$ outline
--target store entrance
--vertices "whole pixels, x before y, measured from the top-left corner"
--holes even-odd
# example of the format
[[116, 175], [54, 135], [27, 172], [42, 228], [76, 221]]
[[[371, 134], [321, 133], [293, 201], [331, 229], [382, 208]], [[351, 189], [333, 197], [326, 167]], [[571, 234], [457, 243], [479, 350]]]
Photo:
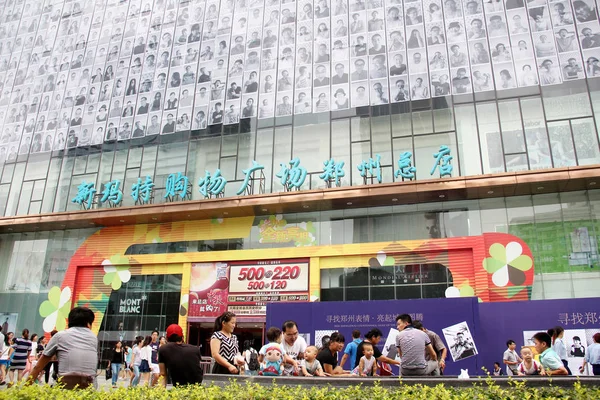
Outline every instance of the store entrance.
[[[237, 337], [241, 352], [248, 343], [258, 351], [264, 341], [265, 322], [238, 322], [234, 333]], [[188, 343], [194, 345], [201, 346], [201, 352], [202, 356], [210, 357], [210, 339], [214, 331], [214, 327], [213, 323], [189, 323], [188, 328]]]

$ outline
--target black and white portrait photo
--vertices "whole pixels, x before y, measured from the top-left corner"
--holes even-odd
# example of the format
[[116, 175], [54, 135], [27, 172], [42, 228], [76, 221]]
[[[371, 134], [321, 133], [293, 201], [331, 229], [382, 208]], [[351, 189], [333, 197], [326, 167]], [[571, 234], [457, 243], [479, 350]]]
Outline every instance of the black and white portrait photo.
[[469, 328], [466, 322], [463, 322], [443, 329], [443, 334], [451, 354], [453, 361], [459, 361], [471, 357], [476, 356], [478, 352]]

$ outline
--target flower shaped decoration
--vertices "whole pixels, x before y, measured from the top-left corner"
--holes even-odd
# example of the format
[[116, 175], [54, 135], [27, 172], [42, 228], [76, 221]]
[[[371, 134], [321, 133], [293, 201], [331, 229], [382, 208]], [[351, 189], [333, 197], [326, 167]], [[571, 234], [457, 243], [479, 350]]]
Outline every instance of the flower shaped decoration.
[[184, 294], [181, 298], [180, 306], [179, 308], [179, 312], [180, 316], [184, 316], [187, 315], [189, 302], [189, 294]]
[[393, 257], [389, 256], [383, 251], [379, 251], [376, 256], [369, 259], [369, 266], [372, 267], [394, 266], [395, 264], [395, 260]]
[[104, 267], [105, 274], [103, 278], [104, 285], [110, 285], [113, 290], [117, 290], [121, 288], [122, 284], [128, 282], [131, 278], [131, 272], [129, 271], [130, 265], [113, 265], [113, 258], [104, 260], [101, 264], [105, 266]]
[[51, 288], [48, 294], [48, 300], [46, 300], [40, 305], [39, 310], [40, 315], [44, 317], [43, 328], [45, 332], [50, 332], [55, 329], [59, 331], [66, 329], [66, 320], [70, 310], [71, 290], [68, 286], [61, 290], [59, 286], [56, 286]]
[[522, 254], [522, 246], [516, 242], [509, 242], [506, 247], [499, 243], [495, 243], [489, 247], [489, 251], [490, 257], [486, 258], [483, 263], [484, 269], [490, 274], [492, 274], [492, 282], [499, 287], [504, 287], [511, 283], [516, 286], [524, 284], [526, 277], [525, 272], [531, 269], [533, 265], [533, 260], [529, 256]]

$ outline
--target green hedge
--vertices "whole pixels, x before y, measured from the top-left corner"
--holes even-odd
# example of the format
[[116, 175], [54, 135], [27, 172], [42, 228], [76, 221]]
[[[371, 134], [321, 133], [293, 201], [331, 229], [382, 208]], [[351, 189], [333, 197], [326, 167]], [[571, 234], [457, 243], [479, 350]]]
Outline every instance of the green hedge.
[[570, 399], [595, 400], [600, 399], [600, 387], [585, 387], [577, 383], [571, 388], [562, 388], [550, 386], [537, 388], [527, 387], [525, 383], [513, 381], [510, 387], [502, 388], [487, 380], [482, 380], [467, 388], [456, 388], [440, 385], [433, 387], [419, 385], [384, 388], [380, 386], [366, 387], [359, 385], [349, 388], [285, 386], [277, 386], [267, 387], [249, 383], [244, 385], [233, 383], [223, 388], [215, 386], [205, 387], [193, 386], [168, 390], [161, 388], [122, 388], [104, 391], [87, 390], [83, 391], [69, 391], [43, 386], [16, 387], [0, 391], [0, 400], [43, 399], [68, 400], [90, 400], [94, 399], [113, 400], [163, 399], [176, 400], [242, 400], [246, 399], [313, 400], [343, 399], [350, 400], [390, 400], [394, 399], [425, 400], [453, 400], [494, 399], [501, 400]]

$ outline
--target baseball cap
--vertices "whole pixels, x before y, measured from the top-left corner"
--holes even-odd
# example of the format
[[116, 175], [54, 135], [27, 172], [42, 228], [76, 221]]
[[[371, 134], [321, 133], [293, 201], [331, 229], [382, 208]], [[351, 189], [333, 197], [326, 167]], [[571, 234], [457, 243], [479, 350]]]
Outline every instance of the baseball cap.
[[180, 337], [183, 337], [183, 331], [181, 327], [179, 325], [175, 324], [172, 324], [167, 327], [166, 334], [167, 339], [171, 337], [172, 335], [176, 335]]

